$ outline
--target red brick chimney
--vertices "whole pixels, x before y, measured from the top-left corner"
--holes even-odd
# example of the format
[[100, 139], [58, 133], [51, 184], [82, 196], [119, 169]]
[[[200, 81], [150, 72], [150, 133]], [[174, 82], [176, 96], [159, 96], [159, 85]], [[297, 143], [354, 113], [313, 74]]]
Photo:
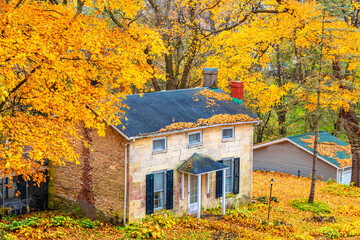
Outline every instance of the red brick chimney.
[[230, 83], [231, 89], [231, 96], [232, 98], [236, 98], [240, 100], [243, 100], [244, 87], [244, 83], [242, 82], [236, 82], [234, 81]]

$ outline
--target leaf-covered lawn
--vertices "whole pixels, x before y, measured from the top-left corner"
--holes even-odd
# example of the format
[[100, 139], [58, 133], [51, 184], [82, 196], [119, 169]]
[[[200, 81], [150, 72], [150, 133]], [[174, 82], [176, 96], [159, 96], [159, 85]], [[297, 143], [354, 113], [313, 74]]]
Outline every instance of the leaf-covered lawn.
[[[0, 228], [5, 239], [131, 239], [136, 238], [191, 239], [330, 239], [338, 238], [347, 239], [360, 239], [360, 202], [358, 197], [360, 193], [360, 189], [331, 182], [327, 183], [318, 181], [316, 191], [316, 202], [312, 205], [307, 204], [307, 199], [310, 189], [310, 179], [271, 172], [255, 172], [253, 176], [253, 198], [258, 199], [256, 203], [241, 206], [237, 209], [229, 209], [222, 220], [198, 219], [191, 217], [176, 218], [172, 216], [160, 215], [145, 219], [141, 224], [130, 224], [125, 227], [113, 226], [105, 223], [84, 218], [71, 214], [49, 211], [20, 216], [15, 218], [6, 218], [0, 221]], [[274, 181], [270, 217], [268, 222], [267, 218], [270, 184], [272, 177]], [[221, 209], [209, 209], [207, 213], [221, 214]]]

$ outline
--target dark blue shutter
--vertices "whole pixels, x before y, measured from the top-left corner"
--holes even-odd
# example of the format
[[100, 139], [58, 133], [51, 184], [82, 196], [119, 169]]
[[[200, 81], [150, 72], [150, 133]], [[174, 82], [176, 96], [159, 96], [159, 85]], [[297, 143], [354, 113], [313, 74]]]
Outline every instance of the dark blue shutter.
[[239, 180], [240, 166], [240, 158], [235, 158], [234, 160], [234, 164], [233, 181], [233, 192], [234, 194], [238, 194], [239, 192], [239, 182], [240, 178]]
[[[222, 195], [222, 188], [223, 170], [221, 170], [216, 172], [216, 198], [221, 197]], [[222, 163], [224, 162], [221, 160], [217, 162]]]
[[150, 214], [154, 212], [154, 176], [153, 174], [149, 174], [147, 175], [146, 176], [146, 214]]
[[173, 170], [168, 170], [166, 180], [167, 178], [166, 185], [166, 209], [173, 209]]

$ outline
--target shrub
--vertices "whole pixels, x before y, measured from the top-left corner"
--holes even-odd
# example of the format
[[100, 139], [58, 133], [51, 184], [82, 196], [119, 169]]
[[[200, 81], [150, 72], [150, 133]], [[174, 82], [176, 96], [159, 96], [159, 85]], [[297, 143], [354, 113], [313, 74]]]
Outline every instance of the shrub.
[[340, 238], [341, 236], [340, 232], [337, 229], [329, 227], [324, 227], [320, 229], [320, 232], [327, 238], [331, 239]]
[[356, 197], [360, 197], [360, 188], [359, 188], [349, 185], [334, 183], [330, 183], [325, 186], [327, 187], [320, 189], [324, 192], [333, 195], [341, 196]]
[[26, 218], [22, 220], [18, 221], [17, 220], [13, 220], [10, 224], [1, 224], [1, 226], [0, 227], [6, 230], [13, 231], [15, 231], [24, 227], [30, 227], [39, 226], [41, 223], [41, 219], [40, 219], [37, 217], [29, 217], [31, 218]]
[[[269, 203], [269, 197], [265, 195], [265, 196], [255, 198], [254, 196], [253, 199], [254, 197], [256, 200], [262, 203], [266, 203], [265, 204]], [[272, 202], [278, 202], [278, 198], [274, 196], [272, 196], [271, 199]]]
[[319, 202], [309, 203], [308, 204], [307, 199], [297, 200], [298, 199], [291, 201], [290, 204], [293, 207], [303, 211], [308, 211], [319, 214], [331, 213], [332, 210], [328, 204], [324, 202]]

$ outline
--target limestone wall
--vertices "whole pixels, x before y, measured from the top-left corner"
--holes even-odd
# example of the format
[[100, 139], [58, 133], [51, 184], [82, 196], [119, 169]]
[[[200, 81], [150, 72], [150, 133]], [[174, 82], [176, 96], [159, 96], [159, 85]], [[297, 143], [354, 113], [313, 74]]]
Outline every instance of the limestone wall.
[[124, 191], [124, 167], [125, 147], [126, 139], [109, 126], [106, 130], [106, 137], [101, 137], [94, 131], [87, 130], [87, 132], [83, 129], [79, 130], [86, 136], [91, 145], [89, 149], [79, 144], [76, 148], [81, 156], [79, 165], [67, 162], [65, 166], [52, 166], [51, 171], [51, 180], [49, 184], [49, 207], [55, 209], [71, 209], [78, 208], [88, 216], [94, 218], [98, 218], [111, 221], [117, 223], [121, 222], [123, 217]]
[[[253, 124], [241, 124], [235, 126], [235, 139], [227, 141], [222, 141], [222, 127], [215, 127], [207, 128], [202, 130], [203, 142], [201, 146], [188, 148], [188, 133], [180, 133], [167, 135], [167, 151], [162, 153], [152, 153], [152, 138], [147, 138], [139, 139], [130, 144], [129, 159], [129, 214], [128, 218], [131, 221], [145, 217], [145, 213], [146, 175], [156, 171], [174, 169], [174, 192], [173, 213], [176, 215], [184, 215], [187, 211], [187, 175], [185, 175], [185, 180], [184, 199], [181, 201], [181, 174], [176, 170], [180, 165], [191, 157], [193, 153], [205, 154], [218, 160], [233, 157], [240, 157], [240, 193], [234, 196], [230, 196], [227, 203], [228, 207], [232, 206], [239, 203], [250, 201], [251, 195], [252, 154], [253, 135]], [[206, 187], [207, 175], [202, 175], [202, 208], [205, 209], [221, 205], [221, 198], [217, 199], [215, 197], [216, 186], [215, 181], [216, 173], [210, 173], [210, 194], [206, 194]]]

